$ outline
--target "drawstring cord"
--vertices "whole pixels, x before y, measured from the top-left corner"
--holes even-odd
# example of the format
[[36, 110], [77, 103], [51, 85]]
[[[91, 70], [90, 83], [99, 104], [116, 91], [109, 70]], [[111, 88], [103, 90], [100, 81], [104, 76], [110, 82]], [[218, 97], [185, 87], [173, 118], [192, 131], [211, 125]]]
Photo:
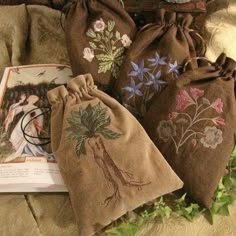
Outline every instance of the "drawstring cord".
[[[43, 108], [35, 108], [26, 113], [23, 117], [21, 123], [21, 130], [26, 141], [31, 144], [37, 146], [43, 146], [47, 145], [51, 143], [51, 138], [49, 137], [43, 137], [33, 136], [26, 133], [26, 130], [31, 123], [39, 117], [49, 113], [51, 112], [51, 108], [50, 107], [47, 107]], [[41, 110], [42, 109], [48, 109], [47, 111], [43, 112], [36, 116], [35, 116], [26, 123], [24, 127], [23, 125], [25, 120], [27, 116], [31, 114], [33, 112], [37, 110]], [[27, 138], [43, 140], [48, 140], [43, 143], [38, 144], [32, 142]]]

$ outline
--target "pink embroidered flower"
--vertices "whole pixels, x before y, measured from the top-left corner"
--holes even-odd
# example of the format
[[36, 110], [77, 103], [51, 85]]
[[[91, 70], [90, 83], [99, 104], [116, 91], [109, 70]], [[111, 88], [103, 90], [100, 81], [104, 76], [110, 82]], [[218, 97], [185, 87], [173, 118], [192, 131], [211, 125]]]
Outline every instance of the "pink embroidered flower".
[[224, 119], [220, 117], [215, 117], [217, 118], [212, 119], [213, 123], [217, 125], [226, 125], [225, 122], [225, 120]]
[[177, 96], [176, 101], [177, 101], [176, 106], [177, 111], [183, 111], [189, 106], [195, 103], [194, 102], [193, 100], [187, 92], [186, 90], [181, 90]]
[[89, 62], [93, 62], [92, 61], [94, 57], [94, 51], [93, 50], [89, 48], [85, 48], [83, 52], [83, 58], [89, 61]]
[[102, 18], [101, 18], [95, 22], [94, 25], [94, 31], [97, 32], [103, 32], [106, 26]]
[[195, 88], [191, 88], [190, 90], [192, 97], [196, 100], [200, 97], [204, 96], [204, 90], [202, 90]]
[[217, 98], [219, 99], [215, 99], [217, 100], [210, 106], [218, 112], [218, 113], [222, 113], [223, 111], [223, 103], [221, 98]]
[[169, 114], [168, 117], [170, 120], [173, 120], [177, 118], [178, 114], [177, 112], [173, 112]]
[[121, 41], [124, 47], [126, 48], [131, 47], [129, 46], [133, 43], [132, 42], [127, 34], [124, 34], [121, 39]]

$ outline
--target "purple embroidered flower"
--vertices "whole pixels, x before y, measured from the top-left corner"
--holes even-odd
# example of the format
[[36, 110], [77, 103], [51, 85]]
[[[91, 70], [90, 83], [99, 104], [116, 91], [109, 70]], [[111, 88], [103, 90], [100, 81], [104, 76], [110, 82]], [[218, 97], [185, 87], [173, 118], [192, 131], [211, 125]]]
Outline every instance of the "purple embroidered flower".
[[140, 90], [143, 84], [144, 83], [140, 83], [136, 85], [134, 80], [135, 79], [131, 78], [130, 86], [128, 86], [122, 89], [125, 90], [129, 93], [129, 95], [128, 100], [132, 98], [132, 97], [136, 95], [139, 96], [143, 96], [143, 94]]
[[149, 73], [149, 79], [147, 83], [144, 84], [147, 85], [153, 85], [154, 89], [157, 91], [158, 91], [162, 88], [160, 87], [167, 84], [168, 83], [162, 80], [160, 80], [161, 75], [161, 71], [158, 71], [156, 75], [154, 76], [153, 74]]
[[148, 72], [149, 71], [151, 70], [149, 68], [145, 68], [144, 65], [144, 60], [142, 60], [139, 65], [131, 61], [131, 64], [133, 68], [133, 71], [130, 72], [129, 76], [135, 76], [135, 77], [137, 76], [141, 82], [142, 81], [143, 81], [144, 74]]
[[182, 67], [178, 65], [176, 60], [174, 63], [175, 64], [169, 63], [169, 69], [168, 73], [173, 73], [177, 75], [178, 76], [180, 74], [179, 69]]
[[168, 63], [165, 62], [166, 58], [167, 57], [160, 57], [160, 56], [156, 51], [155, 56], [155, 57], [147, 60], [153, 64], [150, 64], [150, 66], [167, 65], [166, 64]]

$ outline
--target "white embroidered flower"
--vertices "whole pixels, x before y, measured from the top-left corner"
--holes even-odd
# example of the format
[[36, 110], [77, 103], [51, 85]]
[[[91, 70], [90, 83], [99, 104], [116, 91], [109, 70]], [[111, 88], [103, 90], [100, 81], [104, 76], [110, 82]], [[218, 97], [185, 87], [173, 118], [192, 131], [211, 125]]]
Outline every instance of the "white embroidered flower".
[[100, 19], [95, 22], [94, 25], [94, 31], [97, 32], [103, 32], [106, 26], [106, 25], [101, 17]]
[[208, 127], [210, 126], [206, 127], [204, 132], [205, 134], [205, 136], [204, 137], [200, 139], [200, 141], [203, 145], [204, 147], [209, 148], [216, 149], [217, 146], [223, 142], [223, 135], [222, 137], [223, 132], [219, 129], [216, 127]]
[[93, 50], [89, 48], [85, 48], [83, 52], [83, 58], [89, 61], [89, 62], [93, 62], [92, 61], [94, 57], [94, 51]]
[[126, 48], [131, 47], [129, 46], [133, 43], [132, 42], [129, 37], [128, 35], [124, 34], [121, 39], [121, 41], [124, 47]]

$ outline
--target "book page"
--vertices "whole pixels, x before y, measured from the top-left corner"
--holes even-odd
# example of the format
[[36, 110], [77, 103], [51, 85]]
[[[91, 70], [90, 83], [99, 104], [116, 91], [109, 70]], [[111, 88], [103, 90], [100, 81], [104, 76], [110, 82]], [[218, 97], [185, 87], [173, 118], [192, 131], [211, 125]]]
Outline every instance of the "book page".
[[0, 86], [0, 192], [10, 192], [59, 191], [66, 191], [66, 189], [50, 145], [50, 106], [47, 99], [47, 92], [55, 87], [64, 85], [72, 77], [72, 73], [70, 67], [63, 65], [50, 65], [39, 65], [10, 67], [6, 68]]

